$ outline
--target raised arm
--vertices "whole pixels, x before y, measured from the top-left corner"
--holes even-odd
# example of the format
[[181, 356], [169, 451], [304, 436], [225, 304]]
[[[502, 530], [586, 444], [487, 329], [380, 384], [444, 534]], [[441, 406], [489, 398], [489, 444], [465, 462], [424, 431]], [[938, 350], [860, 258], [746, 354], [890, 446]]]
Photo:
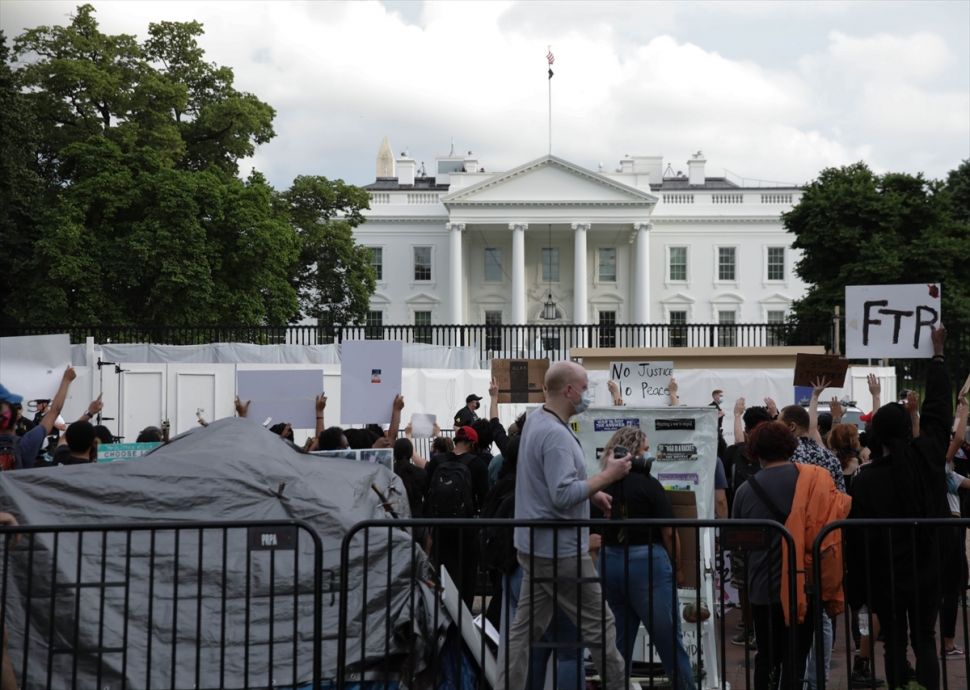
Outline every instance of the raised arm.
[[813, 389], [810, 401], [809, 410], [809, 438], [811, 438], [821, 445], [823, 441], [818, 430], [818, 403], [821, 393], [831, 384], [828, 379], [817, 378], [813, 383]]
[[607, 382], [607, 386], [611, 396], [613, 406], [622, 406], [625, 404], [620, 391], [618, 383], [612, 379]]
[[830, 402], [830, 412], [832, 416], [832, 422], [833, 426], [837, 424], [841, 423], [845, 413], [845, 409], [837, 397], [833, 396]]
[[77, 421], [89, 421], [99, 414], [103, 408], [102, 394], [98, 394], [100, 395], [88, 405], [84, 413], [79, 417]]
[[318, 437], [321, 432], [325, 429], [325, 423], [324, 419], [327, 400], [325, 395], [322, 394], [315, 397], [315, 411], [316, 415], [315, 428], [315, 433], [314, 435]]
[[881, 406], [881, 384], [878, 377], [874, 374], [870, 373], [867, 377], [868, 388], [872, 399], [872, 411], [878, 410]]
[[952, 461], [961, 446], [966, 433], [968, 422], [968, 413], [970, 413], [970, 404], [964, 394], [958, 402], [955, 415], [956, 415], [953, 435], [947, 451], [946, 458], [947, 462]]
[[404, 407], [404, 399], [402, 395], [398, 393], [395, 397], [392, 403], [392, 413], [389, 427], [385, 434], [385, 438], [392, 444], [397, 440], [400, 426], [401, 413]]
[[952, 393], [949, 377], [944, 361], [944, 345], [946, 337], [946, 329], [942, 326], [933, 330], [931, 337], [933, 343], [934, 355], [927, 369], [925, 393], [920, 420], [920, 437], [929, 437], [937, 441], [945, 448], [949, 441], [949, 434], [953, 416], [951, 397]]
[[247, 400], [244, 404], [237, 395], [235, 398], [234, 405], [237, 416], [241, 418], [247, 418], [249, 408], [251, 404], [251, 400]]
[[489, 420], [496, 419], [499, 417], [498, 404], [498, 398], [499, 388], [496, 379], [493, 377], [490, 382], [488, 391], [490, 400], [489, 405]]
[[40, 424], [45, 430], [46, 436], [51, 434], [55, 423], [63, 408], [70, 385], [76, 378], [76, 373], [72, 366], [68, 365], [64, 372], [59, 387]]
[[906, 400], [904, 406], [909, 414], [911, 422], [912, 437], [917, 439], [920, 435], [919, 395], [915, 390], [908, 391]]
[[743, 418], [745, 407], [745, 397], [739, 397], [736, 402], [733, 409], [734, 417], [734, 422], [733, 426], [734, 432], [734, 443], [742, 443], [744, 439]]
[[672, 408], [680, 405], [679, 394], [679, 385], [674, 378], [671, 378], [668, 383], [669, 404]]

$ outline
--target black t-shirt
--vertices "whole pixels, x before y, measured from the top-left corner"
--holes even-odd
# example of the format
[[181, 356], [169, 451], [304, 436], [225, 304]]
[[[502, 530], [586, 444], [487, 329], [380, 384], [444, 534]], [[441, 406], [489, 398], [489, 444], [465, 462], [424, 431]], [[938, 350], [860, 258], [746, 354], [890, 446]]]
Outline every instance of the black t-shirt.
[[[662, 544], [662, 533], [659, 527], [628, 528], [623, 526], [623, 518], [666, 519], [674, 519], [673, 511], [669, 500], [664, 489], [657, 479], [652, 476], [636, 472], [628, 474], [624, 479], [609, 486], [606, 491], [612, 498], [612, 519], [607, 527], [603, 529], [603, 543], [609, 546], [626, 546], [631, 545]], [[602, 517], [601, 513], [593, 517]]]
[[428, 474], [425, 469], [408, 462], [394, 462], [394, 472], [401, 478], [407, 493], [411, 517], [420, 519], [424, 514], [424, 500], [428, 485]]
[[471, 410], [466, 406], [460, 409], [455, 415], [454, 421], [456, 427], [465, 426], [470, 426], [479, 419], [477, 413]]

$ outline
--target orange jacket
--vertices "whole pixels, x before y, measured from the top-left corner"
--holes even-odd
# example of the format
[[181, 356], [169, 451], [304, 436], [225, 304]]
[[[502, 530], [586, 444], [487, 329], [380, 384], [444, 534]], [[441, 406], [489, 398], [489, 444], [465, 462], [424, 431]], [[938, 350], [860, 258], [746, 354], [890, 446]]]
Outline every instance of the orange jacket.
[[[813, 569], [812, 547], [817, 536], [826, 524], [847, 518], [851, 505], [851, 497], [838, 491], [828, 471], [818, 466], [796, 463], [799, 474], [791, 510], [785, 526], [793, 538], [795, 550], [797, 617], [798, 624], [804, 622], [807, 610], [806, 583], [811, 580]], [[822, 581], [817, 589], [829, 615], [836, 615], [844, 610], [842, 532], [837, 529], [828, 533], [821, 543], [821, 557], [823, 561], [821, 571]], [[782, 540], [781, 599], [786, 625], [790, 625], [789, 578], [789, 558], [787, 554], [787, 542]]]

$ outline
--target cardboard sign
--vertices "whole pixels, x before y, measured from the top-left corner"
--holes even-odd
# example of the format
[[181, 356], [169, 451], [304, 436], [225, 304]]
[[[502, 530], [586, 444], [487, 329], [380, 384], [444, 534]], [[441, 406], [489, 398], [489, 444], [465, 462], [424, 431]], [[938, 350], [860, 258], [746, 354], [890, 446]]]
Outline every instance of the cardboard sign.
[[847, 286], [845, 291], [846, 297], [846, 356], [852, 359], [879, 358], [931, 358], [933, 353], [931, 338], [931, 330], [942, 319], [941, 288], [938, 283], [926, 284], [866, 286]]
[[829, 379], [829, 387], [840, 388], [844, 386], [846, 374], [848, 367], [848, 360], [839, 356], [797, 353], [793, 382], [793, 386], [806, 387], [812, 387], [815, 379]]
[[239, 369], [236, 376], [237, 394], [242, 402], [251, 401], [247, 417], [262, 423], [267, 419], [270, 424], [287, 423], [296, 429], [313, 429], [315, 425], [315, 398], [323, 392], [323, 375], [320, 369], [300, 370], [285, 370], [279, 369], [261, 370]]
[[610, 379], [617, 381], [624, 403], [631, 407], [661, 407], [669, 405], [669, 393], [668, 384], [673, 375], [673, 361], [628, 362], [610, 362]]
[[498, 403], [541, 403], [545, 402], [544, 385], [544, 379], [550, 364], [549, 359], [493, 359], [491, 366], [491, 376], [496, 380], [498, 387]]
[[342, 424], [369, 423], [390, 424], [393, 400], [402, 390], [403, 347], [401, 341], [365, 340], [361, 341], [345, 341], [341, 346], [341, 398], [340, 415]]

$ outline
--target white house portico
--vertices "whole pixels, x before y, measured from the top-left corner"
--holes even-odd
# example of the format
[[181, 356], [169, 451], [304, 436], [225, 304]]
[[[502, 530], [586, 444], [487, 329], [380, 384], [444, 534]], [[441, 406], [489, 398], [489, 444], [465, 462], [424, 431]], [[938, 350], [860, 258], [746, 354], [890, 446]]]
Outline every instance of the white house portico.
[[549, 154], [505, 172], [486, 172], [471, 155], [438, 157], [433, 177], [405, 154], [394, 160], [386, 143], [379, 156], [377, 181], [366, 186], [372, 199], [366, 222], [355, 230], [357, 242], [372, 249], [379, 287], [371, 303], [370, 324], [518, 324], [558, 322], [585, 324], [779, 321], [805, 288], [792, 273], [795, 257], [779, 217], [800, 195], [798, 187], [747, 187], [723, 178], [705, 177], [703, 157], [698, 153], [688, 161], [690, 176], [662, 171], [664, 161], [658, 156], [627, 157], [614, 172], [593, 171]]

